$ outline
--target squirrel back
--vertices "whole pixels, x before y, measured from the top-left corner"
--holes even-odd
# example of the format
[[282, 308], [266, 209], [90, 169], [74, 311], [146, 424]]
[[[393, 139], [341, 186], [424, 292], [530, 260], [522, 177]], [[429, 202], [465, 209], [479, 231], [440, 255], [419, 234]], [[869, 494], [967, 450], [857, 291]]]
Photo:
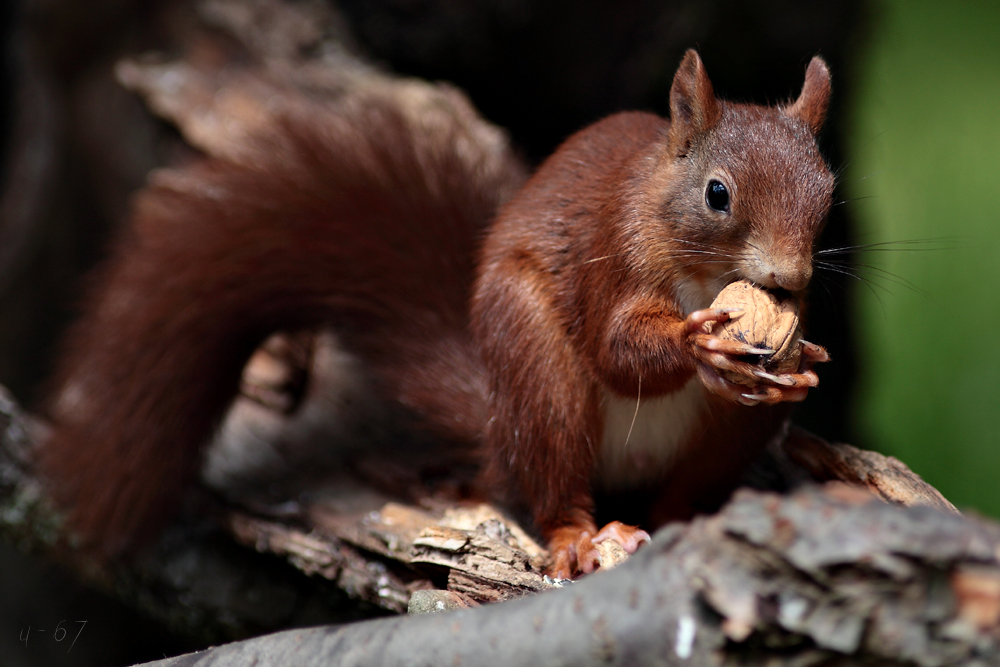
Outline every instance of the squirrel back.
[[331, 109], [303, 99], [288, 105], [282, 121], [268, 135], [255, 137], [254, 159], [239, 162], [213, 157], [183, 169], [156, 172], [135, 202], [132, 223], [114, 248], [111, 260], [94, 278], [79, 321], [69, 330], [55, 377], [50, 412], [55, 429], [39, 453], [39, 464], [55, 498], [70, 510], [70, 523], [87, 545], [112, 556], [153, 535], [197, 473], [201, 451], [237, 389], [242, 367], [252, 352], [272, 331], [333, 324], [346, 348], [363, 359], [384, 394], [410, 410], [415, 426], [454, 440], [475, 441], [486, 418], [485, 380], [467, 329], [468, 301], [476, 248], [485, 225], [524, 180], [524, 168], [505, 145], [486, 151], [468, 136], [473, 113], [459, 95], [445, 89], [455, 111], [422, 124], [388, 96], [371, 95]]

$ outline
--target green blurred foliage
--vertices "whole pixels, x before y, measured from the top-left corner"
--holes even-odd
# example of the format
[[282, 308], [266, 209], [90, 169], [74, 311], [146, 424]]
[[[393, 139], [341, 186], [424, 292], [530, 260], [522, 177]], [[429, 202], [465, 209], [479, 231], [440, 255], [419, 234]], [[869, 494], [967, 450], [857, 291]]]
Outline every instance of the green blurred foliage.
[[858, 442], [898, 456], [957, 504], [1000, 517], [1000, 182], [1000, 2], [882, 1], [867, 45], [856, 60], [857, 93], [849, 135], [853, 155], [841, 180], [857, 225], [858, 243], [923, 240], [927, 243], [888, 246], [858, 255], [859, 272], [869, 280], [856, 288], [855, 330], [860, 350], [860, 375], [856, 406]]

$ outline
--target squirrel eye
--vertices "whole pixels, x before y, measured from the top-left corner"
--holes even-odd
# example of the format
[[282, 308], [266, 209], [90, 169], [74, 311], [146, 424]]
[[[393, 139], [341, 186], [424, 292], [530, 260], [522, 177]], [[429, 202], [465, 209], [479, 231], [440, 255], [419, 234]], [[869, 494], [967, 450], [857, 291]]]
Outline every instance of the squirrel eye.
[[730, 208], [730, 196], [727, 188], [722, 182], [712, 179], [708, 184], [706, 189], [705, 198], [707, 205], [714, 210], [721, 212], [728, 212]]

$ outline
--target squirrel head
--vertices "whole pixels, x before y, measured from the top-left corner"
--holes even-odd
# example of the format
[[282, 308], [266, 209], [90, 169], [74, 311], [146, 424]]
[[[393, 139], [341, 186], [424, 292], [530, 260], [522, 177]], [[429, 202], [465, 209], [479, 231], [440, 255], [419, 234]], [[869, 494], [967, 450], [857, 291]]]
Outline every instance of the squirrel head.
[[830, 74], [823, 60], [817, 56], [810, 61], [801, 93], [793, 103], [771, 107], [727, 102], [716, 98], [710, 80], [696, 51], [688, 50], [675, 76], [670, 93], [671, 122], [656, 169], [659, 183], [656, 218], [662, 223], [662, 240], [675, 256], [687, 250], [690, 258], [704, 257], [704, 261], [685, 262], [687, 278], [695, 278], [707, 292], [716, 293], [727, 283], [742, 277], [769, 288], [781, 288], [794, 292], [805, 289], [811, 276], [813, 244], [824, 224], [831, 203], [834, 178], [818, 150], [815, 139], [824, 122], [830, 94]]

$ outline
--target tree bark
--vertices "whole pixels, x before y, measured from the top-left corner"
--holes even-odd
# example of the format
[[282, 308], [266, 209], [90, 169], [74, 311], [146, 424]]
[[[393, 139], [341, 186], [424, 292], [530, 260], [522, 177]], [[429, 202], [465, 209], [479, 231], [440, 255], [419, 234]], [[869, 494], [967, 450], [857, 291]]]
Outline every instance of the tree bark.
[[284, 632], [154, 664], [161, 665], [366, 665], [498, 665], [502, 664], [589, 665], [838, 665], [857, 664], [942, 666], [998, 664], [1000, 655], [1000, 527], [927, 506], [902, 508], [889, 505], [858, 489], [836, 485], [830, 488], [810, 487], [789, 496], [742, 490], [720, 514], [666, 527], [625, 565], [551, 592], [508, 603], [460, 611]]

